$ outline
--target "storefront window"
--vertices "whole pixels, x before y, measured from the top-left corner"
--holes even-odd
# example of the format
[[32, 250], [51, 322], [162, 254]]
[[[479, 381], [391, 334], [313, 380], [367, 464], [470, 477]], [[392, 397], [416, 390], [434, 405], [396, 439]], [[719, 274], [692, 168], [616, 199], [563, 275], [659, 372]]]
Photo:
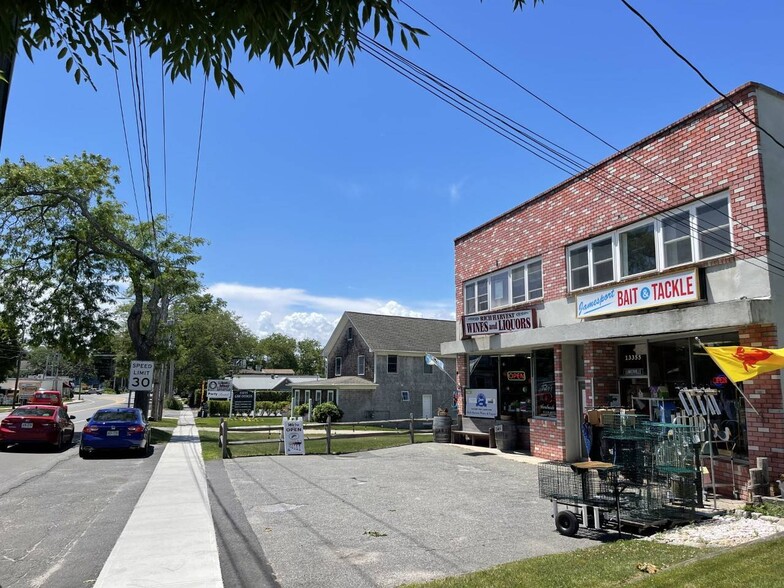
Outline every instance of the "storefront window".
[[535, 393], [534, 412], [535, 416], [552, 418], [556, 418], [555, 376], [554, 361], [554, 353], [552, 349], [538, 350], [534, 352], [534, 385]]
[[475, 389], [498, 389], [498, 356], [469, 356], [469, 384], [468, 388]]
[[525, 424], [532, 415], [533, 408], [531, 390], [531, 354], [520, 354], [512, 356], [501, 356], [500, 361], [501, 396], [499, 400], [501, 410], [501, 414], [513, 415], [519, 423]]
[[[718, 367], [697, 342], [692, 341], [692, 352], [694, 367], [694, 387], [701, 388], [712, 388], [718, 391], [716, 399], [721, 412], [719, 416], [711, 417], [711, 428], [718, 432], [721, 439], [727, 437], [727, 442], [719, 442], [714, 445], [714, 453], [719, 453], [717, 449], [723, 449], [737, 455], [744, 456], [748, 454], [746, 432], [745, 402], [735, 385], [724, 375]], [[736, 333], [701, 337], [702, 343], [707, 346], [736, 346], [740, 343]]]

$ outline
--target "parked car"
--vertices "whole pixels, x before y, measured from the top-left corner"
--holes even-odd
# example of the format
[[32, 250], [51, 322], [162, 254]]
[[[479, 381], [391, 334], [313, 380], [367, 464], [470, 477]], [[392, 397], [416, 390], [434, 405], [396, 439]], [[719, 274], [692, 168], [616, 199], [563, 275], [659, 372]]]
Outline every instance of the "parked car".
[[60, 450], [68, 446], [72, 443], [74, 435], [73, 415], [68, 415], [64, 406], [26, 405], [17, 408], [0, 421], [0, 450], [12, 444], [44, 443], [52, 445], [55, 449]]
[[150, 442], [150, 428], [143, 415], [141, 410], [137, 408], [113, 407], [100, 409], [90, 418], [83, 429], [79, 451], [80, 457], [86, 458], [98, 451], [107, 450], [135, 450], [146, 455], [150, 454], [152, 450]]
[[35, 405], [45, 405], [66, 407], [63, 401], [62, 394], [58, 391], [44, 390], [40, 390], [33, 393], [32, 397], [29, 399], [28, 404]]

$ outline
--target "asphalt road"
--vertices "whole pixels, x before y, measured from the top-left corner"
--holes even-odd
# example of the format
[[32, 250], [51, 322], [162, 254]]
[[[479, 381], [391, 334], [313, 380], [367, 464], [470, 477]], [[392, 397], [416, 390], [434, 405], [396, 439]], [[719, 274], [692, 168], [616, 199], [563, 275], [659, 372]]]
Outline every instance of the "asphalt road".
[[48, 449], [12, 448], [0, 453], [0, 582], [1, 588], [22, 587], [70, 588], [91, 585], [98, 576], [156, 465], [161, 452], [157, 450], [150, 458], [128, 457], [113, 457], [85, 460], [79, 459], [77, 448], [80, 431], [87, 417], [98, 407], [125, 402], [126, 398], [112, 395], [84, 396], [84, 402], [70, 404], [68, 412], [75, 416], [76, 442], [65, 451], [55, 452]]
[[[419, 444], [343, 456], [279, 456], [226, 460], [222, 463], [241, 509], [225, 509], [224, 517], [212, 506], [217, 529], [221, 524], [241, 529], [248, 523], [255, 537], [244, 534], [231, 553], [235, 569], [244, 564], [266, 570], [255, 585], [293, 587], [329, 586], [335, 588], [386, 587], [462, 574], [511, 561], [588, 547], [606, 536], [565, 538], [555, 531], [549, 501], [538, 498], [536, 465], [511, 460], [476, 449], [444, 444]], [[229, 505], [232, 499], [213, 468], [207, 470], [215, 498]], [[221, 549], [221, 565], [225, 570], [227, 553]], [[258, 542], [261, 552], [246, 549]]]

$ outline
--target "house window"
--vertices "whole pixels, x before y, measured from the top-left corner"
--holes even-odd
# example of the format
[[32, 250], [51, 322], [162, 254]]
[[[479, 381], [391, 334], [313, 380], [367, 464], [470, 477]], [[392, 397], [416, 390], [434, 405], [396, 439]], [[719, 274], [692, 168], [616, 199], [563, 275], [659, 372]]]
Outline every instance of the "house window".
[[398, 359], [396, 355], [389, 355], [387, 358], [387, 373], [397, 373], [398, 365], [397, 367]]
[[359, 355], [357, 359], [357, 375], [364, 375], [365, 373], [365, 356], [363, 355]]
[[301, 396], [300, 394], [300, 390], [295, 390], [294, 393], [294, 405], [297, 406], [302, 403], [300, 401]]
[[342, 370], [342, 358], [340, 357], [336, 357], [335, 360], [335, 375], [336, 377], [341, 376]]
[[607, 283], [624, 278], [728, 254], [732, 252], [732, 240], [728, 198], [726, 193], [689, 206], [664, 213], [637, 225], [607, 234], [586, 243], [581, 243], [569, 248], [567, 254], [569, 285], [571, 291]]
[[664, 257], [664, 267], [671, 267], [686, 263], [690, 263], [693, 259], [692, 246], [692, 242], [690, 234], [690, 216], [688, 211], [683, 211], [661, 220]]
[[327, 401], [330, 402], [335, 402], [335, 391], [333, 390], [327, 390]]
[[304, 403], [306, 404], [310, 404], [311, 398], [311, 391], [309, 390], [308, 389], [305, 393]]
[[407, 402], [410, 401], [410, 395], [409, 391], [401, 391], [401, 399], [403, 402]]
[[466, 283], [464, 287], [465, 310], [466, 315], [511, 305], [542, 297], [542, 272], [541, 259], [536, 259], [492, 274]]
[[347, 330], [347, 341], [353, 341], [353, 329], [352, 327], [348, 327]]
[[316, 390], [315, 393], [315, 402], [316, 404], [320, 404], [321, 403], [322, 391], [320, 390]]
[[433, 365], [428, 363], [427, 362], [425, 357], [423, 357], [424, 371], [425, 374], [432, 374], [433, 372]]
[[620, 233], [619, 240], [621, 263], [621, 273], [622, 277], [630, 276], [651, 271], [656, 269], [656, 251], [654, 222], [649, 222], [645, 224]]

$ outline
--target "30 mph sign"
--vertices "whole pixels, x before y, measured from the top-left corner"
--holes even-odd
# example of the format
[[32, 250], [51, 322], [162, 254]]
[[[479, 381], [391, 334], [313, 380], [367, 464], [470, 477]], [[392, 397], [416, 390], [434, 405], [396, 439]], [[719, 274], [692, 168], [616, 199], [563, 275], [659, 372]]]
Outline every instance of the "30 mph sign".
[[146, 361], [132, 360], [130, 366], [129, 389], [135, 391], [153, 391], [153, 385], [154, 361]]

